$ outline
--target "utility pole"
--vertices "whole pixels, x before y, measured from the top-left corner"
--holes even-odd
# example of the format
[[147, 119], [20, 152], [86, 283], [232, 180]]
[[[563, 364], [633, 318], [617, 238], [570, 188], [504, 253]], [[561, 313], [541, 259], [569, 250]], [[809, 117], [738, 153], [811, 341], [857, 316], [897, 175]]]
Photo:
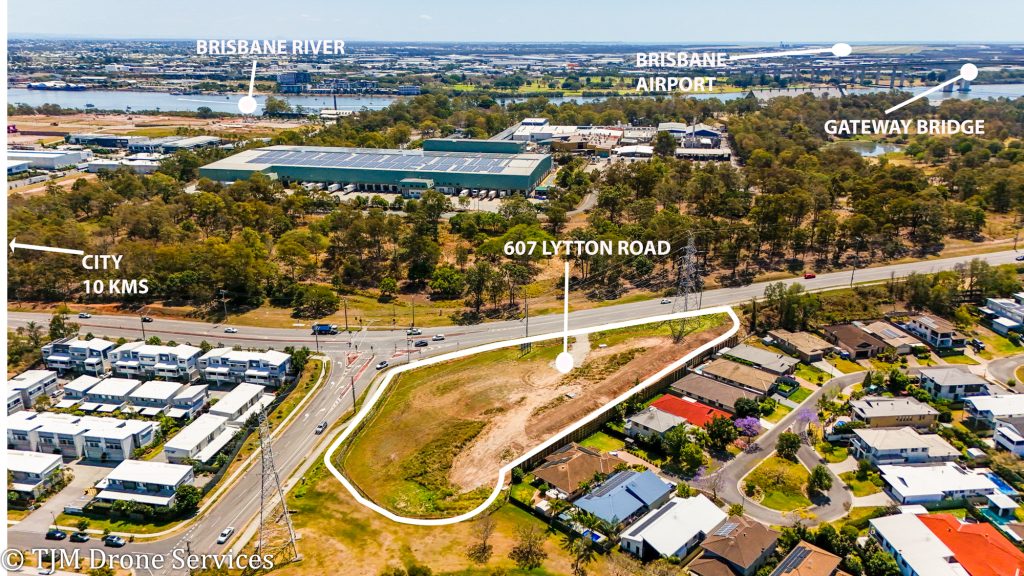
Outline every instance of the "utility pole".
[[348, 313], [347, 304], [347, 297], [346, 297], [344, 298], [343, 299], [344, 306], [345, 326], [345, 330], [347, 334], [349, 331]]
[[411, 323], [410, 327], [413, 328], [415, 327], [415, 309], [416, 311], [415, 302], [415, 294], [412, 299], [412, 314]]
[[283, 553], [283, 562], [275, 562], [281, 564], [300, 559], [296, 544], [296, 535], [288, 512], [285, 492], [275, 465], [271, 445], [270, 432], [265, 410], [260, 408], [258, 431], [261, 465], [261, 476], [259, 527], [256, 548], [257, 553], [262, 555], [271, 554], [275, 559]]
[[[689, 311], [696, 308], [691, 307], [691, 299], [697, 291], [698, 278], [696, 256], [697, 252], [693, 232], [688, 234], [687, 245], [679, 265], [679, 273], [676, 297], [673, 301], [673, 313]], [[679, 320], [677, 325], [670, 324], [675, 342], [681, 341], [686, 332], [687, 318]]]
[[316, 346], [316, 351], [319, 352], [319, 334], [318, 332], [314, 327], [313, 332], [315, 338]]
[[146, 340], [145, 325], [144, 317], [140, 317], [140, 322], [142, 333], [142, 340], [144, 341]]
[[355, 389], [354, 376], [350, 376], [350, 388], [351, 392], [353, 412], [356, 408], [356, 396]]
[[221, 299], [223, 307], [224, 321], [226, 322], [228, 318], [228, 314], [226, 304], [227, 300], [226, 296], [228, 292], [222, 288], [219, 292]]
[[854, 277], [856, 270], [859, 266], [859, 247], [862, 242], [863, 244], [863, 238], [858, 237], [854, 239], [858, 241], [858, 245], [855, 249], [855, 259], [854, 266], [851, 272], [850, 286], [852, 287], [854, 284]]

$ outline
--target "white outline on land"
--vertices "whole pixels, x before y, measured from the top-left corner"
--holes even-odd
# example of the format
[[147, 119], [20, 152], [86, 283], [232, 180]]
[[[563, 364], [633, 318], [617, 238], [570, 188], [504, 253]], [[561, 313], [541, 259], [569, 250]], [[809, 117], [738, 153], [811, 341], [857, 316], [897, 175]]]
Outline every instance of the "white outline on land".
[[[328, 469], [359, 503], [395, 522], [412, 525], [429, 526], [449, 525], [470, 519], [487, 509], [500, 496], [506, 476], [512, 469], [541, 451], [549, 447], [568, 433], [592, 421], [605, 411], [651, 385], [706, 350], [724, 342], [737, 333], [740, 326], [739, 319], [729, 305], [704, 309], [661, 315], [632, 320], [509, 340], [500, 341], [448, 353], [402, 365], [388, 370], [381, 384], [340, 436], [334, 440], [324, 456], [324, 463]], [[593, 411], [500, 469], [497, 482], [492, 492], [485, 501], [473, 510], [451, 518], [425, 519], [400, 516], [378, 505], [362, 495], [354, 485], [336, 469], [331, 460], [332, 455], [370, 413], [394, 378], [398, 374], [421, 367], [461, 358], [475, 354], [518, 345], [621, 328], [711, 314], [727, 314], [734, 324], [728, 331], [673, 362], [603, 406]]]

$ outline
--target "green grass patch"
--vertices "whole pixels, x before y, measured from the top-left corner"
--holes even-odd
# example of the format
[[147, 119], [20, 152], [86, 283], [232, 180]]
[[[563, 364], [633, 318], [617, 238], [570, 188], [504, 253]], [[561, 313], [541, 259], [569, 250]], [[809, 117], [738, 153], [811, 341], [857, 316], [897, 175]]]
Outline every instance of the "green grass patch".
[[946, 356], [942, 358], [949, 364], [970, 365], [976, 365], [980, 363], [975, 360], [965, 355], [960, 354], [958, 355]]
[[812, 391], [808, 389], [801, 386], [787, 398], [791, 401], [799, 404], [806, 400], [812, 393]]
[[832, 523], [833, 527], [838, 531], [845, 525], [850, 525], [856, 528], [862, 535], [868, 531], [869, 527], [869, 520], [886, 515], [887, 507], [853, 507], [847, 516]]
[[987, 346], [983, 352], [987, 352], [990, 357], [1003, 357], [1018, 354], [1024, 351], [1024, 346], [1016, 346], [1008, 339], [986, 329], [980, 329], [977, 337]]
[[842, 462], [848, 458], [849, 454], [847, 447], [833, 445], [827, 442], [820, 442], [815, 445], [816, 450], [828, 463], [837, 463]]
[[[672, 336], [674, 327], [679, 321], [666, 322], [593, 332], [588, 335], [592, 346], [603, 344], [609, 346], [640, 338], [662, 336]], [[684, 335], [704, 331], [721, 325], [727, 321], [728, 316], [723, 314], [714, 314], [690, 318], [685, 327]], [[616, 299], [615, 304], [620, 303]]]
[[537, 492], [537, 488], [526, 482], [510, 485], [510, 497], [518, 501], [528, 505], [532, 504], [533, 495]]
[[57, 524], [61, 526], [74, 527], [84, 517], [90, 521], [89, 530], [103, 530], [108, 529], [112, 532], [118, 532], [142, 534], [149, 534], [163, 531], [171, 528], [179, 523], [181, 519], [164, 522], [138, 522], [128, 519], [113, 519], [95, 514], [76, 515], [61, 513], [56, 516]]
[[766, 420], [772, 423], [777, 423], [784, 417], [792, 411], [788, 406], [783, 405], [781, 404], [777, 404], [775, 410], [771, 414], [766, 416], [761, 416]]
[[[881, 487], [875, 484], [872, 480], [873, 477], [877, 477], [877, 473], [873, 473], [869, 474], [869, 479], [861, 480], [857, 479], [857, 471], [851, 471], [840, 474], [840, 478], [850, 487], [854, 496], [861, 497], [881, 492]], [[878, 482], [882, 482], [879, 478]]]
[[892, 363], [883, 361], [877, 358], [871, 358], [869, 361], [875, 370], [883, 373], [887, 374], [894, 368], [899, 368], [900, 364], [896, 363]]
[[578, 443], [582, 446], [606, 452], [616, 451], [620, 450], [624, 447], [625, 443], [621, 440], [602, 431], [598, 431]]
[[802, 464], [784, 459], [774, 454], [749, 473], [744, 480], [745, 489], [748, 495], [762, 494], [761, 504], [769, 508], [782, 511], [790, 511], [810, 506], [811, 502], [805, 494], [804, 488], [809, 477], [809, 472]]
[[828, 357], [828, 362], [841, 371], [846, 374], [865, 371], [865, 368], [855, 362], [841, 358], [837, 356]]
[[828, 381], [831, 377], [828, 373], [815, 366], [802, 363], [799, 363], [795, 371], [795, 376], [812, 383], [819, 384]]

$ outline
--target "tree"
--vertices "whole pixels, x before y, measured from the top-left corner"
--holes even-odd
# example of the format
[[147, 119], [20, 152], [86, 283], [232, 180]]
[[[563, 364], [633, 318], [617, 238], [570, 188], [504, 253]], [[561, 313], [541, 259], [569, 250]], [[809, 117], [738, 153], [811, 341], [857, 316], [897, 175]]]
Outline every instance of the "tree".
[[302, 285], [296, 288], [292, 303], [295, 316], [303, 318], [320, 318], [334, 313], [339, 309], [340, 299], [336, 293], [330, 287], [319, 285]]
[[479, 564], [486, 564], [489, 560], [493, 552], [493, 546], [489, 544], [489, 539], [492, 535], [495, 529], [496, 523], [492, 516], [488, 515], [474, 522], [474, 525], [477, 541], [469, 546], [467, 553], [467, 557], [472, 561]]
[[795, 461], [797, 453], [801, 445], [801, 440], [800, 436], [792, 432], [786, 431], [780, 434], [778, 438], [776, 449], [779, 456], [788, 460]]
[[758, 435], [761, 431], [761, 426], [759, 418], [752, 416], [747, 416], [736, 420], [735, 425], [741, 435], [748, 439]]
[[79, 531], [83, 532], [89, 528], [90, 522], [88, 518], [82, 518], [77, 521], [76, 527]]
[[739, 503], [734, 503], [729, 506], [728, 511], [729, 516], [742, 516], [744, 511], [744, 505]]
[[68, 312], [66, 307], [62, 307], [52, 315], [49, 326], [49, 337], [51, 341], [78, 334], [79, 325], [68, 321]]
[[717, 416], [705, 424], [704, 428], [707, 432], [711, 447], [717, 450], [724, 450], [726, 446], [735, 441], [738, 437], [738, 431], [736, 427], [730, 419], [722, 416]]
[[705, 457], [703, 452], [697, 444], [692, 442], [685, 445], [680, 452], [679, 459], [681, 464], [686, 472], [692, 474], [705, 464]]
[[398, 290], [398, 285], [395, 279], [391, 277], [385, 277], [380, 281], [379, 288], [382, 300], [389, 300]]
[[176, 489], [175, 496], [174, 511], [181, 515], [188, 515], [193, 513], [198, 510], [199, 504], [202, 498], [202, 494], [198, 487], [188, 484], [183, 484]]
[[286, 114], [291, 111], [291, 107], [285, 99], [272, 96], [268, 96], [264, 104], [264, 115], [271, 116]]
[[516, 541], [509, 554], [509, 558], [514, 561], [520, 570], [533, 570], [540, 567], [548, 556], [542, 546], [544, 538], [543, 533], [535, 525], [520, 525], [516, 531]]
[[591, 532], [596, 531], [601, 521], [591, 513], [577, 510], [573, 515], [573, 520], [581, 529], [580, 531], [572, 530], [562, 539], [562, 548], [569, 553], [573, 560], [572, 567], [572, 576], [586, 576], [586, 565], [592, 562], [595, 558], [594, 540], [581, 532]]
[[811, 471], [808, 483], [808, 490], [814, 492], [826, 493], [831, 489], [833, 482], [832, 476], [827, 468], [821, 464], [817, 464]]
[[656, 155], [664, 157], [670, 157], [674, 156], [677, 145], [677, 141], [672, 133], [667, 131], [659, 131], [656, 136], [654, 141], [653, 150]]
[[737, 418], [742, 418], [750, 416], [760, 416], [760, 407], [757, 401], [751, 398], [738, 398], [734, 404], [734, 408]]
[[430, 283], [431, 292], [439, 299], [446, 300], [455, 298], [461, 295], [465, 289], [466, 285], [465, 275], [451, 265], [438, 266], [434, 271]]

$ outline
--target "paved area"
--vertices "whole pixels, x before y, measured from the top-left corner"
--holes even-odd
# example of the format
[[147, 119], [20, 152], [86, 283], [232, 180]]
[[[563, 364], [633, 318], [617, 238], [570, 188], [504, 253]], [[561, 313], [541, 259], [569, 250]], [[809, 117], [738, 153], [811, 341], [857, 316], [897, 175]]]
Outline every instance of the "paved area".
[[892, 505], [893, 503], [892, 499], [883, 491], [878, 493], [860, 497], [854, 497], [852, 505], [854, 507], [882, 507]]
[[107, 476], [113, 468], [114, 464], [107, 465], [81, 464], [75, 464], [65, 465], [74, 472], [74, 478], [63, 490], [53, 495], [39, 508], [35, 510], [16, 525], [18, 531], [38, 533], [44, 533], [53, 523], [54, 517], [62, 513], [65, 506], [78, 500], [100, 480]]
[[1024, 365], [1024, 354], [1017, 355], [990, 361], [987, 365], [987, 373], [988, 377], [997, 381], [1003, 385], [1011, 379], [1015, 379], [1014, 374], [1018, 367]]
[[822, 360], [817, 362], [813, 363], [813, 366], [829, 374], [833, 377], [842, 377], [845, 373], [833, 366], [825, 360]]
[[828, 463], [827, 466], [833, 473], [837, 477], [843, 473], [856, 470], [858, 466], [857, 460], [850, 456], [841, 462], [837, 463]]

